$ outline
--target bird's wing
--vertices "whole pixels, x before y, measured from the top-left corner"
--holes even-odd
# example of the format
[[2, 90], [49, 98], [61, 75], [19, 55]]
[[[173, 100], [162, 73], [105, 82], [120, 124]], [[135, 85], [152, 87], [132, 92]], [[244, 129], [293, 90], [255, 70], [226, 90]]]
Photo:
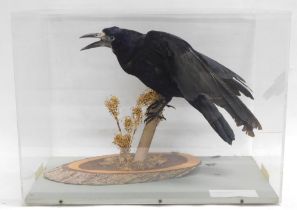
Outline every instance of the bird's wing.
[[188, 100], [194, 100], [199, 95], [204, 94], [210, 96], [214, 96], [218, 88], [216, 77], [214, 72], [210, 71], [203, 60], [198, 56], [188, 43], [181, 39], [173, 35], [162, 32], [152, 31], [146, 35], [145, 44], [157, 54], [163, 58], [163, 61], [166, 65], [166, 69], [173, 80], [177, 85], [184, 97]]
[[211, 66], [211, 70], [215, 73], [221, 78], [224, 79], [230, 79], [234, 78], [241, 82], [245, 82], [245, 80], [240, 76], [229, 69], [223, 65], [203, 54], [196, 51], [195, 50], [195, 54], [199, 55], [200, 58], [206, 63], [210, 66]]
[[[244, 80], [239, 76], [230, 70], [213, 60], [197, 52], [185, 41], [173, 35], [162, 32], [151, 31], [147, 35], [146, 40], [155, 51], [158, 54], [163, 57], [166, 68], [172, 79], [177, 85], [184, 98], [201, 112], [201, 105], [205, 104], [205, 100], [209, 103], [213, 102], [226, 109], [235, 120], [238, 126], [240, 125], [244, 125], [244, 129], [249, 135], [253, 136], [253, 128], [261, 129], [261, 125], [255, 117], [245, 105], [241, 101], [237, 96], [239, 95], [241, 91], [248, 96], [251, 96], [251, 94], [244, 85]], [[209, 117], [212, 114], [206, 113], [202, 113], [211, 124], [213, 120]], [[204, 102], [200, 101], [201, 97], [202, 96]], [[220, 129], [216, 130], [220, 135]], [[230, 82], [235, 78], [234, 83]]]
[[147, 45], [154, 53], [162, 57], [164, 65], [169, 74], [186, 100], [195, 108], [202, 113], [205, 118], [222, 139], [228, 143], [231, 144], [234, 139], [234, 134], [230, 126], [216, 107], [211, 100], [212, 98], [221, 96], [219, 89], [220, 86], [213, 72], [209, 71], [205, 63], [200, 58], [196, 56], [189, 44], [179, 38], [169, 34], [161, 32], [151, 32], [147, 34], [146, 41]]
[[200, 57], [200, 59], [204, 61], [210, 68], [208, 69], [214, 73], [228, 85], [235, 95], [240, 96], [240, 92], [244, 94], [246, 96], [252, 99], [253, 99], [253, 97], [251, 93], [251, 89], [247, 86], [245, 80], [240, 76], [229, 69], [223, 65], [203, 54], [196, 51], [195, 50], [195, 54]]
[[216, 88], [220, 88], [217, 84], [218, 80], [224, 83], [232, 93], [238, 96], [242, 93], [246, 96], [253, 99], [250, 89], [245, 83], [244, 79], [226, 67], [212, 59], [194, 50], [188, 43], [176, 36], [167, 33], [155, 31], [150, 31], [146, 37], [146, 43], [165, 59], [171, 59], [173, 61], [168, 63], [174, 66], [168, 66], [173, 77], [176, 78], [176, 83], [179, 83], [182, 92], [185, 88], [184, 94], [191, 96], [199, 91], [208, 94], [215, 93], [217, 92]]

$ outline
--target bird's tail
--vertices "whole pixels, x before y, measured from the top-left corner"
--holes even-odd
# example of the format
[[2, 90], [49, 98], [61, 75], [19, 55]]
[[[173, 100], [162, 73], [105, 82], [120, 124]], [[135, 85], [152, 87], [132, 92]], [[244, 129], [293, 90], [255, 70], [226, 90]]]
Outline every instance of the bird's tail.
[[200, 95], [193, 101], [188, 101], [191, 105], [203, 114], [203, 115], [212, 127], [223, 140], [229, 144], [232, 144], [232, 141], [235, 139], [234, 134], [231, 128], [228, 123], [224, 118], [217, 108], [209, 99], [206, 95]]
[[254, 129], [262, 130], [262, 126], [261, 125], [257, 119], [253, 114], [246, 106], [236, 95], [232, 94], [230, 89], [228, 87], [223, 81], [218, 80], [221, 85], [222, 97], [218, 99], [214, 99], [214, 103], [215, 103], [225, 109], [232, 117], [235, 121], [237, 126], [239, 126], [243, 125], [243, 129], [242, 130], [246, 132], [246, 134], [252, 137], [254, 137], [255, 136], [253, 130]]

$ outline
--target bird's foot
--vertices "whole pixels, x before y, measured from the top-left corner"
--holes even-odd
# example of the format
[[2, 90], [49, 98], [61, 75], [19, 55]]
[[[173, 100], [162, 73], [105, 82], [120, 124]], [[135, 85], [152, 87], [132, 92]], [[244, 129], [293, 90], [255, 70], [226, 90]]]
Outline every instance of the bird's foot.
[[149, 105], [147, 109], [147, 112], [151, 112], [157, 108], [157, 107], [161, 105], [161, 101], [157, 100], [156, 101]]
[[177, 109], [173, 106], [168, 104], [166, 106], [170, 108]]
[[144, 121], [146, 124], [147, 124], [153, 120], [154, 119], [159, 118], [161, 120], [166, 120], [166, 119], [161, 112], [162, 112], [162, 111], [158, 113], [146, 113], [146, 117]]
[[146, 114], [146, 119], [143, 121], [147, 124], [151, 121], [156, 118], [158, 118], [162, 120], [166, 120], [162, 113], [165, 106], [167, 105], [165, 101], [163, 100], [157, 100], [148, 107], [145, 116]]

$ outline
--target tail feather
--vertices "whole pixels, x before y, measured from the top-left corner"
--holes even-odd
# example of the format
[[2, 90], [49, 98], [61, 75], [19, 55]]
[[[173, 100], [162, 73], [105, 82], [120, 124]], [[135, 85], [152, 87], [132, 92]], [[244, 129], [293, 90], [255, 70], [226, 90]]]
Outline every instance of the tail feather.
[[212, 127], [224, 141], [231, 145], [233, 140], [235, 139], [235, 137], [233, 131], [227, 122], [224, 118], [225, 117], [221, 116], [219, 118], [211, 123], [210, 124]]
[[246, 132], [246, 134], [252, 137], [256, 136], [255, 135], [252, 129], [256, 129], [260, 130], [263, 128], [257, 119], [253, 114], [239, 98], [235, 95], [231, 93], [232, 91], [223, 83], [225, 82], [220, 81], [222, 87], [221, 92], [222, 90], [222, 97], [218, 98], [217, 98], [213, 101], [218, 105], [225, 109], [232, 117], [235, 121], [238, 127], [243, 125], [243, 129], [242, 130]]
[[203, 114], [203, 115], [212, 127], [218, 134], [223, 140], [229, 144], [232, 144], [232, 142], [235, 138], [233, 131], [227, 122], [214, 104], [210, 102], [206, 95], [200, 95], [193, 101], [189, 101], [190, 104]]
[[224, 80], [229, 87], [229, 88], [235, 95], [239, 96], [241, 95], [240, 93], [244, 94], [245, 96], [250, 98], [253, 99], [254, 99], [252, 95], [247, 86], [242, 82], [232, 79], [227, 79], [229, 80]]

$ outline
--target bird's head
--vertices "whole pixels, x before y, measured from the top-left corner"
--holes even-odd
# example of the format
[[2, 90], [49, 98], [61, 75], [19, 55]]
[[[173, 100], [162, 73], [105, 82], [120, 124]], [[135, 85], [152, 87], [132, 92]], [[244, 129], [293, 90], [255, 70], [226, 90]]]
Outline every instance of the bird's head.
[[121, 33], [121, 29], [117, 27], [109, 27], [111, 28], [107, 28], [103, 29], [103, 31], [99, 33], [92, 33], [86, 34], [80, 37], [81, 38], [99, 38], [99, 41], [94, 42], [81, 49], [82, 50], [84, 50], [99, 47], [103, 46], [111, 48], [112, 46], [112, 42], [116, 40], [119, 36]]
[[106, 28], [101, 31], [103, 32], [98, 33], [94, 33], [86, 34], [80, 37], [81, 38], [99, 38], [99, 41], [93, 42], [80, 50], [84, 50], [103, 46], [107, 47], [112, 48], [115, 53], [120, 51], [124, 53], [125, 54], [130, 52], [134, 47], [136, 43], [136, 42], [144, 35], [136, 31], [125, 29], [124, 29], [114, 26], [115, 27]]
[[107, 47], [112, 48], [112, 50], [116, 55], [121, 65], [129, 60], [129, 59], [137, 45], [138, 41], [145, 35], [135, 31], [121, 28], [113, 26], [115, 27], [106, 28], [102, 30], [103, 31], [99, 33], [95, 33], [87, 34], [80, 37], [83, 38], [99, 38], [99, 41], [93, 42], [80, 50], [84, 50], [103, 46]]

